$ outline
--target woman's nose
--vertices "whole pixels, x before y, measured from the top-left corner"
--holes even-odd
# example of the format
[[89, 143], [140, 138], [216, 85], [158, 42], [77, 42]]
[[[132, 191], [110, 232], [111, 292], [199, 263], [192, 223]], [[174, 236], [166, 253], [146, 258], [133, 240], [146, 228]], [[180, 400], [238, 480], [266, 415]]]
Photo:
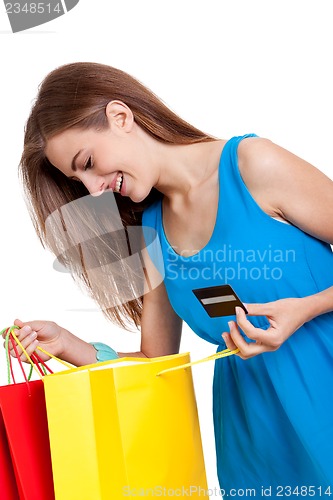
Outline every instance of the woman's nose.
[[98, 176], [93, 176], [95, 177], [91, 177], [82, 179], [82, 181], [89, 192], [92, 196], [98, 196], [102, 194], [106, 188], [106, 182], [103, 178]]

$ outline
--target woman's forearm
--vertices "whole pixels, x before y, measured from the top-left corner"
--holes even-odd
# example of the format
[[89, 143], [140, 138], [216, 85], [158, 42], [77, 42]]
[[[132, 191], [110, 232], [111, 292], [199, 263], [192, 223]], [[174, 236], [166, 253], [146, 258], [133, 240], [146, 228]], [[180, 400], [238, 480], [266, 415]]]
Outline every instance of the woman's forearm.
[[307, 322], [319, 315], [329, 312], [333, 311], [333, 286], [322, 291], [312, 295], [304, 297], [304, 303], [306, 310], [307, 318]]
[[[97, 362], [96, 355], [96, 350], [94, 346], [89, 343], [84, 341], [64, 328], [62, 332], [64, 349], [58, 354], [58, 357], [76, 366], [81, 366], [95, 363]], [[143, 352], [139, 351], [137, 352], [117, 352], [119, 357], [147, 357]]]
[[84, 341], [67, 330], [63, 328], [62, 331], [62, 341], [63, 347], [61, 351], [56, 356], [76, 366], [81, 366], [96, 363], [96, 351], [94, 347], [89, 343]]
[[117, 353], [119, 357], [141, 357], [145, 358], [149, 357], [145, 355], [142, 351], [137, 351], [139, 352], [119, 352]]

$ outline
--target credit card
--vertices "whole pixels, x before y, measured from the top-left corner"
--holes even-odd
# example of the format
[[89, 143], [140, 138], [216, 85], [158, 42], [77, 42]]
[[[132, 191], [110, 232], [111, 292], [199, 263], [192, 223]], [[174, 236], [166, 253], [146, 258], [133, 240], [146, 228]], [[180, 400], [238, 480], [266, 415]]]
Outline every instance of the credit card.
[[242, 308], [247, 314], [248, 312], [246, 308], [230, 285], [221, 285], [197, 289], [192, 290], [195, 295], [210, 317], [215, 317], [235, 315], [235, 307], [238, 306]]

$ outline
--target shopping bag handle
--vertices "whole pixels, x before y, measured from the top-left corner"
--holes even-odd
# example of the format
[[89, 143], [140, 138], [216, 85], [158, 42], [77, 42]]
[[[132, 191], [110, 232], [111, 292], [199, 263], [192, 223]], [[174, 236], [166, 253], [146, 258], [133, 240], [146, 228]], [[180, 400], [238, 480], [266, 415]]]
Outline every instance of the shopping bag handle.
[[239, 352], [238, 348], [234, 350], [226, 349], [222, 351], [215, 353], [214, 354], [196, 361], [191, 362], [178, 366], [166, 369], [159, 372], [156, 376], [159, 376], [166, 373], [182, 369], [185, 369], [191, 366], [209, 361], [218, 359], [229, 356], [235, 354]]
[[[20, 364], [25, 377], [26, 377], [21, 360], [14, 346], [16, 342], [19, 347], [21, 348], [31, 366], [37, 373], [40, 378], [43, 379], [43, 374], [37, 366], [39, 362], [46, 368], [51, 371], [36, 353], [35, 353], [30, 357], [15, 334], [13, 330], [19, 328], [15, 325], [0, 332], [1, 336], [5, 330], [7, 330], [6, 343], [6, 349], [8, 369], [8, 374], [9, 382], [10, 384], [10, 371], [15, 384], [8, 348], [9, 336], [12, 336], [15, 342], [12, 342], [13, 347]], [[158, 376], [163, 375], [169, 372], [185, 369], [194, 365], [226, 357], [238, 353], [239, 349], [238, 348], [234, 350], [227, 349], [213, 354], [207, 357], [178, 366], [166, 369], [159, 372], [155, 375]], [[37, 349], [67, 367], [72, 369], [72, 365], [60, 359], [38, 346]], [[31, 358], [35, 356], [38, 362], [37, 363]]]
[[[5, 345], [7, 361], [8, 377], [8, 382], [10, 385], [12, 379], [15, 384], [14, 372], [13, 374], [12, 363], [11, 358], [9, 354], [9, 340], [11, 340], [12, 346], [16, 355], [26, 382], [30, 380], [33, 368], [41, 379], [47, 374], [46, 371], [47, 369], [50, 373], [54, 373], [52, 371], [35, 351], [30, 357], [27, 352], [19, 340], [13, 330], [20, 328], [15, 325], [8, 328], [3, 329], [0, 333], [1, 336], [5, 331], [6, 333]], [[30, 372], [28, 377], [27, 377], [21, 360], [17, 350], [17, 345], [21, 348], [31, 366]], [[69, 368], [72, 368], [72, 365], [56, 357], [42, 348], [38, 346], [37, 349], [52, 358]], [[42, 364], [42, 368], [38, 366]]]

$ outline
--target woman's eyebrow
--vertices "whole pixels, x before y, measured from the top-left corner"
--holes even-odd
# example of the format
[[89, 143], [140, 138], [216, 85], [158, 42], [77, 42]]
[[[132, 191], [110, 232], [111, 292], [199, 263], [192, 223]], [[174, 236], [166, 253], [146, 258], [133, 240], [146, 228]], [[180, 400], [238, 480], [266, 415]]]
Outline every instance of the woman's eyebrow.
[[81, 149], [73, 158], [71, 166], [72, 171], [77, 171], [77, 167], [76, 162], [75, 164], [77, 158], [80, 154], [82, 151]]

